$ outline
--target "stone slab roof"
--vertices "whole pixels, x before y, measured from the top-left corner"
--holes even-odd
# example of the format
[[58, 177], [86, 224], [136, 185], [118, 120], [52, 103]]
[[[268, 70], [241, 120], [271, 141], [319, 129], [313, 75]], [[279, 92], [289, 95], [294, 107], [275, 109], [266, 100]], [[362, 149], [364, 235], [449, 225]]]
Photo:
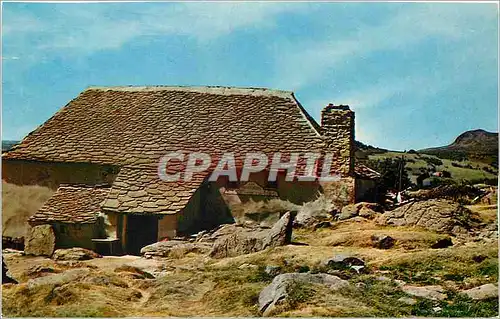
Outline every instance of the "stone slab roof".
[[191, 181], [167, 182], [161, 181], [158, 176], [156, 170], [128, 167], [124, 167], [120, 171], [110, 191], [102, 205], [102, 210], [120, 213], [153, 214], [175, 214], [184, 208], [203, 181], [204, 175], [195, 175]]
[[86, 89], [42, 125], [32, 132], [10, 151], [2, 155], [4, 159], [17, 159], [62, 162], [88, 162], [121, 166], [156, 165], [160, 157], [171, 151], [183, 150], [221, 154], [226, 151], [242, 154], [254, 151], [273, 153], [277, 151], [306, 153], [321, 151], [323, 142], [318, 125], [307, 113], [295, 98], [292, 92], [262, 89], [213, 87], [95, 87]]
[[381, 178], [381, 174], [378, 172], [370, 168], [363, 164], [359, 163], [355, 163], [355, 165], [354, 169], [356, 178], [374, 180]]
[[75, 186], [76, 185], [68, 186], [64, 185], [59, 187], [53, 195], [34, 215], [29, 218], [29, 223], [33, 225], [53, 222], [72, 223], [92, 223], [96, 222], [100, 211], [100, 206], [111, 188], [107, 187]]

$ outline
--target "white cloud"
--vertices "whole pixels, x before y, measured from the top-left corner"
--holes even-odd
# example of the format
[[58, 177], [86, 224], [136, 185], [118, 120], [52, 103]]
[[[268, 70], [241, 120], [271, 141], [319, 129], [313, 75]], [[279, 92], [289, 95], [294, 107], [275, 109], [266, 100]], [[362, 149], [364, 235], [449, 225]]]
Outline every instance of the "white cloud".
[[291, 4], [246, 3], [167, 3], [151, 5], [134, 3], [117, 5], [101, 3], [101, 5], [95, 4], [52, 4], [54, 11], [50, 15], [52, 19], [39, 17], [24, 11], [9, 10], [10, 6], [4, 6], [3, 38], [4, 50], [17, 56], [28, 55], [35, 60], [41, 59], [46, 55], [88, 55], [100, 50], [117, 49], [127, 43], [144, 36], [184, 35], [202, 43], [207, 42], [241, 29], [256, 29], [272, 27], [276, 15], [292, 10]]
[[425, 5], [421, 4], [417, 6], [404, 6], [391, 18], [377, 26], [367, 25], [360, 25], [356, 33], [341, 37], [331, 37], [325, 41], [301, 43], [300, 47], [294, 44], [293, 48], [281, 50], [276, 58], [277, 64], [275, 86], [296, 90], [322, 79], [328, 74], [331, 69], [339, 69], [358, 59], [362, 59], [371, 54], [379, 51], [402, 50], [413, 47], [425, 40], [433, 37], [438, 38], [452, 40], [474, 37], [478, 31], [471, 22], [485, 20], [496, 21], [498, 15], [497, 11], [487, 10], [495, 6], [469, 6], [468, 10], [463, 10], [466, 5], [431, 4]]

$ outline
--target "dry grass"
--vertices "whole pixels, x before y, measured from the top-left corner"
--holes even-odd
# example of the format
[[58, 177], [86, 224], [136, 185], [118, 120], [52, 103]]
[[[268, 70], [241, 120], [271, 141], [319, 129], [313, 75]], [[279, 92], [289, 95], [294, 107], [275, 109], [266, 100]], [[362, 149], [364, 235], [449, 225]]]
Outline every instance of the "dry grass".
[[2, 235], [13, 237], [25, 236], [28, 229], [27, 219], [31, 216], [52, 196], [53, 190], [46, 187], [38, 186], [20, 186], [3, 182], [2, 183]]
[[80, 280], [60, 285], [48, 284], [37, 286], [31, 288], [25, 283], [3, 287], [3, 313], [8, 316], [37, 317], [106, 317], [123, 316], [127, 314], [133, 314], [133, 308], [134, 302], [138, 302], [142, 295], [140, 291], [129, 287], [122, 274], [106, 273], [96, 271], [89, 280]]
[[437, 241], [450, 236], [439, 234], [422, 229], [406, 227], [389, 227], [376, 225], [373, 221], [368, 221], [360, 222], [351, 220], [347, 220], [336, 223], [331, 229], [319, 229], [315, 232], [300, 229], [294, 232], [295, 239], [301, 242], [305, 242], [311, 245], [322, 246], [366, 247], [372, 247], [371, 235], [384, 235], [389, 236], [395, 239], [395, 248], [413, 249], [428, 248]]
[[498, 206], [496, 205], [471, 205], [469, 206], [465, 206], [469, 209], [474, 213], [474, 216], [478, 217], [478, 219], [484, 223], [496, 223], [496, 221], [498, 217]]
[[[273, 280], [264, 270], [266, 265], [280, 266], [284, 272], [323, 271], [322, 261], [339, 254], [350, 254], [360, 257], [366, 262], [369, 274], [352, 276], [349, 280], [353, 284], [351, 288], [333, 293], [323, 286], [313, 285], [294, 286], [290, 293], [291, 299], [276, 311], [275, 316], [324, 316], [363, 317], [367, 316], [388, 317], [431, 316], [444, 315], [452, 317], [461, 316], [493, 316], [499, 307], [494, 301], [476, 302], [459, 297], [455, 291], [498, 281], [498, 243], [473, 243], [441, 249], [428, 248], [432, 243], [443, 236], [422, 229], [399, 227], [382, 227], [369, 220], [336, 222], [332, 227], [314, 231], [302, 229], [294, 230], [294, 242], [301, 242], [307, 245], [288, 245], [246, 255], [221, 259], [213, 259], [203, 255], [191, 254], [158, 260], [128, 256], [120, 257], [107, 257], [78, 263], [75, 267], [91, 266], [91, 281], [81, 280], [65, 284], [58, 288], [51, 284], [29, 289], [25, 282], [30, 277], [22, 276], [32, 264], [51, 266], [63, 271], [70, 266], [59, 265], [51, 259], [22, 256], [5, 256], [13, 274], [23, 282], [19, 285], [3, 285], [3, 312], [9, 316], [84, 316], [101, 317], [126, 316], [259, 316], [257, 303], [259, 292]], [[400, 279], [415, 285], [441, 284], [450, 298], [442, 303], [434, 303], [421, 299], [413, 306], [403, 304], [397, 300], [406, 295], [393, 283], [375, 279], [382, 275], [394, 279]], [[375, 234], [389, 235], [396, 239], [395, 247], [385, 250], [371, 248], [371, 236]], [[163, 269], [163, 276], [146, 280], [134, 267], [147, 271], [152, 268]], [[479, 213], [492, 209], [476, 206], [474, 210]], [[432, 308], [438, 306], [444, 309], [442, 314], [433, 312]], [[355, 283], [363, 283], [362, 288], [356, 287]], [[249, 263], [252, 267], [238, 268]]]

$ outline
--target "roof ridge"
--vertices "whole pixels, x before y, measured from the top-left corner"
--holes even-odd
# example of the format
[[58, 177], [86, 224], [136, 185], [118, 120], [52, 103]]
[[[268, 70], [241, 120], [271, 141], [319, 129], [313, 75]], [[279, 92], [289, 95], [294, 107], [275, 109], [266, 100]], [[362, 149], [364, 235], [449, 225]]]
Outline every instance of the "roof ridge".
[[291, 91], [282, 90], [258, 87], [242, 87], [220, 86], [170, 86], [166, 85], [136, 86], [131, 85], [129, 86], [89, 86], [84, 91], [92, 90], [113, 91], [133, 92], [148, 91], [177, 91], [223, 95], [242, 95], [265, 96], [275, 96], [283, 98], [293, 99], [293, 92]]

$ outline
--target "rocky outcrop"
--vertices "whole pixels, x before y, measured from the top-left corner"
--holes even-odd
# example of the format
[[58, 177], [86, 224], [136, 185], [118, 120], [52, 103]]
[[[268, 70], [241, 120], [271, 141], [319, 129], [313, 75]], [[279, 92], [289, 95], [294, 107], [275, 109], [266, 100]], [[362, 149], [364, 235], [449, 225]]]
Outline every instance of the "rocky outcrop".
[[343, 207], [341, 212], [339, 216], [338, 215], [338, 220], [344, 220], [359, 216], [369, 219], [373, 219], [378, 215], [383, 212], [382, 206], [376, 203], [360, 202], [361, 203], [347, 205]]
[[143, 247], [140, 252], [145, 258], [160, 257], [167, 257], [173, 254], [176, 255], [184, 255], [191, 252], [196, 253], [205, 254], [209, 253], [213, 245], [209, 243], [199, 242], [192, 242], [177, 240], [170, 240], [168, 241], [163, 241], [159, 242]]
[[131, 275], [133, 278], [138, 279], [153, 279], [156, 277], [155, 276], [146, 271], [143, 270], [137, 267], [136, 267], [129, 265], [122, 265], [114, 270], [114, 272], [119, 273], [125, 273]]
[[232, 234], [242, 227], [244, 227], [242, 225], [238, 224], [224, 224], [212, 230], [204, 230], [199, 232], [196, 237], [195, 242], [209, 242], [213, 243], [214, 242], [218, 239], [225, 236]]
[[406, 297], [402, 297], [398, 299], [398, 301], [404, 304], [409, 305], [413, 305], [417, 304], [417, 300], [413, 298]]
[[61, 285], [79, 280], [81, 280], [90, 274], [91, 270], [87, 268], [78, 268], [76, 269], [71, 269], [61, 273], [40, 277], [34, 279], [30, 279], [27, 283], [27, 287], [31, 289], [42, 285]]
[[493, 298], [498, 298], [498, 287], [493, 284], [486, 284], [481, 286], [470, 289], [463, 291], [462, 292], [470, 298], [474, 300], [481, 300]]
[[433, 200], [409, 203], [383, 214], [376, 219], [377, 223], [381, 225], [408, 226], [416, 226], [440, 233], [445, 233], [457, 235], [466, 233], [471, 228], [472, 224], [471, 212], [466, 208], [455, 202], [447, 200]]
[[380, 249], [389, 249], [393, 247], [395, 243], [395, 239], [391, 237], [386, 235], [372, 235], [371, 238], [372, 243], [372, 247]]
[[2, 258], [2, 284], [11, 283], [17, 284], [18, 282], [14, 279], [10, 277], [8, 273], [8, 269], [4, 260], [3, 255]]
[[54, 252], [56, 240], [55, 235], [53, 229], [51, 225], [39, 225], [31, 228], [30, 232], [25, 242], [25, 253], [30, 255], [41, 256], [51, 256]]
[[425, 298], [433, 300], [443, 300], [447, 298], [447, 296], [444, 292], [444, 289], [440, 286], [420, 286], [404, 285], [402, 288], [403, 292], [404, 292], [410, 295], [417, 297]]
[[265, 269], [265, 273], [272, 277], [274, 277], [280, 274], [281, 271], [281, 267], [279, 266], [267, 265]]
[[286, 212], [280, 219], [271, 229], [266, 230], [250, 229], [242, 227], [235, 227], [233, 232], [223, 236], [216, 240], [210, 254], [211, 257], [218, 258], [231, 257], [255, 252], [270, 248], [284, 245], [291, 242], [293, 216], [290, 212]]
[[66, 249], [57, 249], [54, 253], [52, 257], [54, 260], [63, 261], [71, 261], [88, 260], [96, 258], [101, 258], [102, 256], [90, 250], [83, 248], [77, 247]]
[[289, 295], [292, 285], [297, 284], [321, 284], [326, 286], [332, 290], [337, 290], [345, 288], [349, 286], [349, 283], [345, 280], [339, 278], [339, 277], [321, 273], [320, 274], [300, 273], [287, 273], [276, 276], [271, 283], [261, 291], [258, 301], [259, 303], [259, 311], [265, 316], [269, 316], [278, 305], [286, 301]]
[[344, 270], [351, 269], [358, 273], [366, 272], [365, 266], [365, 262], [361, 259], [354, 256], [348, 255], [339, 254], [322, 262], [324, 267], [336, 270]]
[[437, 249], [446, 248], [454, 245], [450, 237], [446, 237], [448, 238], [443, 238], [438, 240], [430, 246], [432, 247], [430, 248]]

